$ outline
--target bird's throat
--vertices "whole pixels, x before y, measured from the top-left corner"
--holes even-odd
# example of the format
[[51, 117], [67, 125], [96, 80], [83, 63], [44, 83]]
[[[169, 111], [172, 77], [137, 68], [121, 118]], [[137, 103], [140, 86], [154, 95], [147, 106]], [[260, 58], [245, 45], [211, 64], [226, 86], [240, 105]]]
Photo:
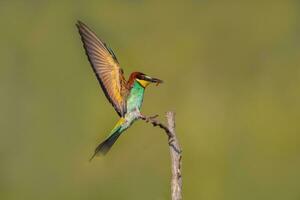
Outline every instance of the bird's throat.
[[145, 88], [146, 87], [150, 84], [150, 82], [145, 80], [137, 79], [136, 80], [139, 84]]

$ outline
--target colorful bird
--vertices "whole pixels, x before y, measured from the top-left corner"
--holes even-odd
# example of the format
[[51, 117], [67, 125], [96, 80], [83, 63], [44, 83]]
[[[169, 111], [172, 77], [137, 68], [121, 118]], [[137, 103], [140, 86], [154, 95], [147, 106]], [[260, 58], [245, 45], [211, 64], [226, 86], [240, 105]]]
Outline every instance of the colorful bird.
[[141, 106], [143, 101], [145, 88], [151, 83], [156, 83], [157, 85], [162, 82], [162, 80], [148, 76], [140, 72], [132, 72], [127, 82], [125, 79], [124, 74], [114, 53], [104, 42], [97, 37], [95, 33], [88, 28], [85, 24], [80, 21], [76, 25], [79, 31], [85, 52], [96, 76], [107, 98], [121, 118], [119, 120], [106, 139], [102, 143], [98, 145], [91, 159], [92, 160], [96, 155], [101, 154], [105, 155], [116, 141], [121, 134], [123, 132], [128, 128], [138, 119], [142, 116], [140, 112]]

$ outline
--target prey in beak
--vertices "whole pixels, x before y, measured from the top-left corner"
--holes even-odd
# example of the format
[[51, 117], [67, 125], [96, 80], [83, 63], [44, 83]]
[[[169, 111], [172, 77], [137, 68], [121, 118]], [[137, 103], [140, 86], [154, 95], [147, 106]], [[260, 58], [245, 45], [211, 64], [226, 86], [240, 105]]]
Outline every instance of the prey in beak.
[[157, 78], [153, 78], [149, 76], [145, 75], [142, 76], [143, 80], [145, 80], [152, 83], [156, 83], [157, 86], [162, 83], [163, 83], [163, 81]]

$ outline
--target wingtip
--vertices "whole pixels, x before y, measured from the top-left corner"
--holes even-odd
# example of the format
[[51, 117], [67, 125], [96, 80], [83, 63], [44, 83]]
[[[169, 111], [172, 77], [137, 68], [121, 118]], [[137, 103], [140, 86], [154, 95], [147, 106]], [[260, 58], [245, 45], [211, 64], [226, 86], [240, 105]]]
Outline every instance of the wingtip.
[[80, 20], [77, 20], [76, 23], [76, 25], [79, 25], [84, 23]]
[[78, 29], [81, 29], [87, 27], [81, 20], [77, 20], [76, 24], [75, 24]]
[[80, 20], [76, 20], [78, 21], [75, 23], [75, 27], [76, 26], [79, 31], [81, 26], [81, 21]]

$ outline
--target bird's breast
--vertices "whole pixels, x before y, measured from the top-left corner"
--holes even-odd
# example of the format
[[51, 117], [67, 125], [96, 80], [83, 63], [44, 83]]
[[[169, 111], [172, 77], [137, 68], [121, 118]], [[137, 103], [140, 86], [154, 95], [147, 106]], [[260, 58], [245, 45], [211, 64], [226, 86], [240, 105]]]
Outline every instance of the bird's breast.
[[131, 112], [135, 110], [136, 108], [140, 109], [143, 101], [144, 95], [144, 88], [138, 83], [136, 81], [130, 91], [129, 95], [127, 99], [127, 112]]

